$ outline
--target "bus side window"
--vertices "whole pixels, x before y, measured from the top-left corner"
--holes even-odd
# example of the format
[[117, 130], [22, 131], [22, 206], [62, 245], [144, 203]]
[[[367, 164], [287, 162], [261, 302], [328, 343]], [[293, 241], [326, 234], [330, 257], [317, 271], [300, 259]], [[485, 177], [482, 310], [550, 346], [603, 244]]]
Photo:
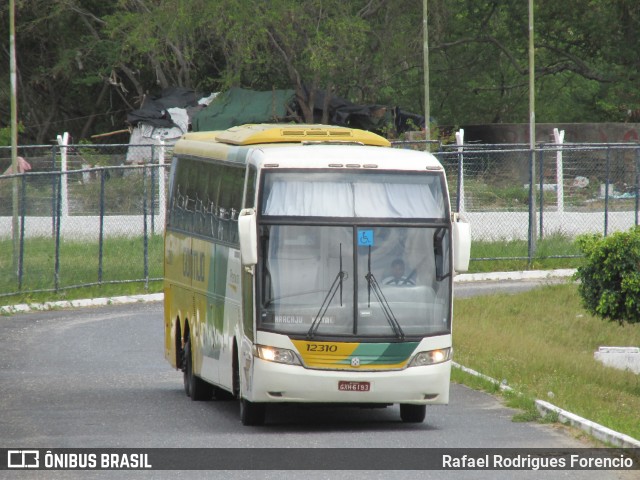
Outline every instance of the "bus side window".
[[224, 165], [218, 168], [217, 172], [220, 176], [221, 181], [220, 186], [219, 205], [220, 209], [221, 235], [220, 240], [226, 241], [236, 245], [238, 244], [238, 237], [237, 220], [242, 204], [242, 193], [245, 180], [244, 169], [242, 168]]

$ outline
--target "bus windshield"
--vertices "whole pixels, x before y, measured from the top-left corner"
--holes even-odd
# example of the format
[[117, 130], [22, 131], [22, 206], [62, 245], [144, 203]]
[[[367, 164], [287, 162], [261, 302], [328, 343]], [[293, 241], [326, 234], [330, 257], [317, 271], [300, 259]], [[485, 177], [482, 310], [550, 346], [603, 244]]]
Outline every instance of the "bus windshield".
[[[329, 336], [349, 336], [400, 339], [450, 333], [450, 317], [451, 268], [450, 261], [450, 231], [444, 220], [446, 213], [440, 178], [438, 174], [319, 174], [320, 180], [306, 181], [303, 174], [274, 172], [267, 175], [261, 212], [266, 220], [260, 227], [261, 261], [259, 272], [259, 310], [258, 328], [308, 339]], [[311, 217], [336, 218], [326, 225], [308, 224]], [[411, 222], [410, 226], [398, 223], [398, 218]], [[306, 225], [296, 224], [303, 216]], [[357, 219], [367, 218], [365, 225]], [[369, 223], [374, 216], [378, 221]]]
[[449, 295], [451, 286], [449, 258], [449, 231], [442, 227], [338, 226], [265, 225], [261, 229], [263, 252], [261, 275], [259, 328], [267, 330], [313, 338], [320, 336], [394, 337], [400, 339], [446, 333], [450, 331]]

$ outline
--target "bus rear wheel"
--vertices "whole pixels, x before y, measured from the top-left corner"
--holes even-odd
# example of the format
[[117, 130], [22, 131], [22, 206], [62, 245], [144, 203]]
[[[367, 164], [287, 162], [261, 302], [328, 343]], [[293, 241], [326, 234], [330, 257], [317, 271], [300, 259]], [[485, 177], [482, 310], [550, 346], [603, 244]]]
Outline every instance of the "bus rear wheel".
[[211, 400], [213, 393], [213, 386], [193, 374], [193, 365], [191, 348], [190, 344], [190, 340], [187, 340], [184, 348], [184, 380], [185, 392], [195, 401]]
[[243, 425], [248, 426], [258, 426], [264, 424], [266, 415], [266, 405], [263, 403], [257, 403], [251, 402], [241, 397], [240, 402], [240, 418]]
[[400, 404], [400, 412], [401, 420], [406, 423], [420, 423], [424, 421], [426, 414], [426, 405]]

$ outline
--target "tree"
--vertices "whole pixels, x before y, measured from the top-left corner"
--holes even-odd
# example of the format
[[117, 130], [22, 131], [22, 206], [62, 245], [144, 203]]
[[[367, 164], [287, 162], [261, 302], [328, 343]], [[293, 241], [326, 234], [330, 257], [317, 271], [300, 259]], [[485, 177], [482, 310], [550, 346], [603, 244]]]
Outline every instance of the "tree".
[[[70, 131], [74, 140], [124, 127], [127, 112], [139, 106], [144, 95], [156, 94], [168, 86], [183, 86], [207, 93], [237, 86], [261, 90], [295, 88], [306, 120], [310, 120], [316, 89], [359, 103], [393, 105], [418, 114], [423, 112], [422, 2], [401, 0], [272, 0], [120, 0], [114, 3], [95, 0], [23, 0], [18, 2], [17, 30], [19, 117], [25, 127], [20, 143], [46, 143], [62, 131]], [[541, 122], [640, 121], [640, 4], [635, 0], [569, 0], [562, 2], [535, 0], [536, 80], [536, 121]], [[431, 114], [443, 125], [528, 121], [528, 45], [527, 4], [521, 0], [429, 0]], [[0, 128], [6, 126], [9, 118], [9, 69], [0, 69]], [[8, 65], [8, 10], [0, 6], [0, 60]]]
[[576, 240], [585, 258], [584, 264], [578, 268], [575, 277], [579, 281], [578, 290], [582, 298], [583, 304], [590, 313], [612, 321], [634, 323], [640, 322], [640, 228], [637, 227], [627, 232], [617, 232], [605, 238], [598, 235], [583, 235]]
[[223, 45], [227, 62], [227, 83], [238, 82], [265, 89], [278, 88], [294, 88], [305, 121], [312, 121], [316, 89], [342, 94], [347, 91], [351, 75], [364, 60], [368, 24], [362, 17], [357, 6], [359, 2], [347, 2], [335, 0], [313, 0], [302, 2], [291, 0], [278, 0], [267, 2], [257, 0], [229, 1], [216, 24], [220, 28], [223, 21], [225, 30]]
[[[600, 0], [570, 0], [566, 2], [535, 1], [536, 107], [537, 121], [544, 122], [624, 121], [618, 104], [621, 95], [610, 95], [620, 85], [627, 93], [629, 104], [638, 108], [637, 68], [638, 54], [628, 50], [627, 46], [638, 51], [638, 28], [640, 24], [637, 2], [626, 0], [607, 2]], [[527, 122], [528, 96], [528, 15], [526, 2], [515, 0], [459, 0], [448, 3], [448, 11], [440, 7], [437, 26], [430, 29], [434, 79], [432, 103], [442, 119], [452, 123]]]
[[212, 65], [216, 65], [221, 58], [220, 51], [216, 44], [220, 36], [218, 31], [210, 28], [220, 14], [225, 2], [212, 2], [204, 0], [164, 0], [160, 2], [152, 0], [123, 0], [118, 10], [105, 18], [105, 32], [110, 39], [119, 39], [112, 67], [135, 89], [136, 95], [140, 98], [153, 87], [164, 89], [174, 86], [197, 88], [203, 81], [203, 72]]
[[[95, 13], [101, 14], [111, 8], [110, 2], [85, 1], [81, 5], [75, 0], [56, 0], [52, 1], [33, 0], [17, 3], [16, 37], [18, 64], [18, 91], [19, 117], [24, 126], [24, 135], [33, 143], [47, 143], [55, 134], [65, 130], [73, 130], [79, 132], [104, 84], [103, 80], [97, 76], [90, 53], [85, 50], [86, 39], [92, 36], [100, 23]], [[8, 119], [8, 90], [0, 89], [0, 116]], [[0, 36], [9, 39], [6, 33], [5, 10], [0, 12]], [[1, 85], [9, 85], [8, 73], [0, 75]], [[3, 47], [0, 51], [3, 61], [8, 58], [8, 50]], [[88, 8], [94, 9], [94, 13], [89, 13]]]

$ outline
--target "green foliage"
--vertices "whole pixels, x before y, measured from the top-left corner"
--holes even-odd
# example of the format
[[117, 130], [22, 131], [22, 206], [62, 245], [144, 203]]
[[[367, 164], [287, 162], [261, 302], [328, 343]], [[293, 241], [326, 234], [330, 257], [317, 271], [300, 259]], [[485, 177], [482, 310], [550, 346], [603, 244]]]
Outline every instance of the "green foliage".
[[579, 291], [585, 307], [590, 313], [612, 321], [634, 323], [640, 323], [640, 228], [637, 227], [626, 232], [617, 232], [605, 238], [598, 235], [584, 235], [577, 238], [577, 243], [585, 258], [584, 264], [578, 267], [575, 277], [580, 280]]
[[[0, 146], [10, 146], [11, 144], [11, 126], [6, 126], [8, 127], [0, 128]], [[24, 128], [24, 127], [21, 122], [18, 125], [18, 133], [19, 133], [23, 132]]]
[[4, 128], [0, 128], [0, 146], [9, 146], [11, 143], [11, 131], [10, 127], [6, 127]]

